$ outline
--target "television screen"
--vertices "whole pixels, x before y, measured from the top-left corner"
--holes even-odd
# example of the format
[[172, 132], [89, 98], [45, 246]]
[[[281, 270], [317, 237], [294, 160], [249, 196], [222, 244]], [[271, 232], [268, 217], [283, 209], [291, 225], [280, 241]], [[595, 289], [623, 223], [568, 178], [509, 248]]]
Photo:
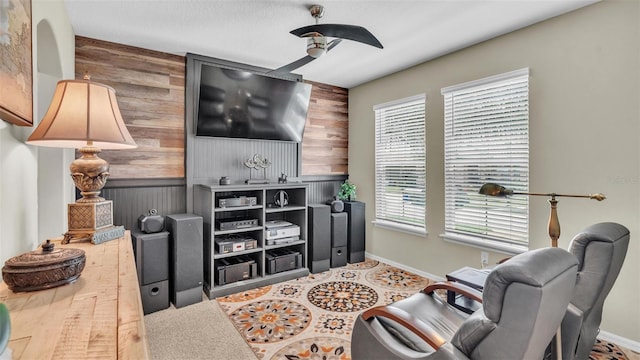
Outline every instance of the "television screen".
[[277, 140], [301, 142], [305, 125], [312, 85], [300, 82], [281, 79], [247, 71], [202, 64], [199, 91], [199, 97], [196, 130], [196, 135], [203, 136]]

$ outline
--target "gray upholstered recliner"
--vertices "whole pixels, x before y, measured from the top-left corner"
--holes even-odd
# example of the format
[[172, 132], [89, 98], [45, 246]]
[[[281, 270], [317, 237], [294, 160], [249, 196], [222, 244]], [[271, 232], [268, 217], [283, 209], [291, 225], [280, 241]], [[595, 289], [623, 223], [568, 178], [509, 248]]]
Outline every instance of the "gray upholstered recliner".
[[588, 358], [596, 339], [599, 329], [604, 301], [613, 286], [622, 266], [627, 250], [630, 237], [629, 230], [622, 225], [616, 223], [609, 222], [595, 224], [588, 227], [574, 237], [569, 246], [569, 251], [575, 255], [579, 262], [579, 269], [574, 293], [561, 325], [561, 332], [563, 360], [583, 360]]
[[[437, 296], [433, 295], [433, 289], [439, 286], [429, 286], [423, 291], [392, 304], [369, 309], [358, 317], [352, 335], [351, 349], [353, 360], [395, 359], [542, 359], [546, 348], [559, 326], [572, 294], [576, 278], [578, 263], [576, 257], [561, 248], [545, 248], [527, 252], [514, 257], [509, 261], [496, 267], [487, 278], [482, 296], [483, 307], [469, 316], [455, 309]], [[460, 284], [444, 282], [443, 287], [456, 286]], [[469, 289], [468, 296], [472, 295], [473, 290]]]

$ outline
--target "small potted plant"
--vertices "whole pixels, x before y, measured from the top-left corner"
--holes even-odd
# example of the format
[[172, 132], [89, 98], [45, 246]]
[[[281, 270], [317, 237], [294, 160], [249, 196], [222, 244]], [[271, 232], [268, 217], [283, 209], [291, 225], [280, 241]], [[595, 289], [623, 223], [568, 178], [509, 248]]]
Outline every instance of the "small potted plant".
[[347, 179], [341, 185], [340, 190], [337, 197], [343, 201], [355, 201], [356, 197], [356, 185], [352, 183], [349, 179]]

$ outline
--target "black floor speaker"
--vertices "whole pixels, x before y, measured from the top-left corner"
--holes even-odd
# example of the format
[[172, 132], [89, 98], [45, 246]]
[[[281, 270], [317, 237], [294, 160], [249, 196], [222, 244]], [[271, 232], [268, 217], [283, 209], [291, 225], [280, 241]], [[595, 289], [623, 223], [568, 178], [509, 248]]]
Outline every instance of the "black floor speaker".
[[148, 233], [142, 233], [138, 229], [131, 232], [134, 249], [136, 266], [144, 315], [170, 307], [169, 306], [169, 232]]
[[138, 278], [140, 285], [146, 285], [160, 281], [169, 280], [169, 232], [164, 231], [162, 232], [145, 234], [134, 230], [131, 234], [134, 244], [136, 265]]
[[171, 264], [170, 269], [170, 294], [171, 302], [178, 308], [196, 303], [202, 301], [203, 271], [203, 218], [193, 214], [174, 214], [165, 217], [165, 224], [166, 228], [170, 234], [171, 241], [170, 242]]
[[363, 202], [353, 201], [355, 202], [345, 202], [345, 212], [349, 215], [348, 234], [347, 253], [348, 263], [357, 263], [365, 261], [365, 203]]
[[332, 248], [331, 257], [331, 268], [345, 266], [347, 262], [347, 233], [348, 217], [347, 213], [331, 213], [331, 244]]
[[336, 247], [332, 248], [331, 253], [331, 266], [332, 268], [341, 267], [347, 265], [347, 247], [345, 246], [338, 246], [340, 247]]
[[145, 315], [150, 313], [165, 309], [169, 307], [169, 280], [166, 280], [140, 286], [140, 290], [143, 308], [143, 311]]
[[308, 229], [309, 251], [309, 267], [311, 273], [319, 273], [330, 269], [331, 250], [331, 210], [329, 205], [321, 204], [309, 204], [308, 209]]

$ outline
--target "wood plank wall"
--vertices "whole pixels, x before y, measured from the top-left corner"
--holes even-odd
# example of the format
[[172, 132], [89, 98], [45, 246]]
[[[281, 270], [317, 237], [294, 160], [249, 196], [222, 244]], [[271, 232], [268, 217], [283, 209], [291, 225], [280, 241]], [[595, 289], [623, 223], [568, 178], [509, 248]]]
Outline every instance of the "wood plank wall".
[[111, 86], [115, 89], [120, 109], [128, 129], [139, 148], [130, 150], [105, 150], [99, 155], [110, 163], [110, 178], [181, 178], [185, 177], [184, 164], [184, 107], [185, 61], [184, 57], [98, 40], [76, 36], [76, 79], [82, 79], [86, 71], [91, 75], [91, 80]]
[[[128, 129], [139, 147], [131, 150], [105, 150], [99, 155], [110, 163], [110, 179], [185, 178], [184, 159], [185, 140], [184, 127], [185, 57], [84, 37], [76, 36], [76, 78], [81, 79], [87, 71], [93, 80], [113, 87], [116, 91], [119, 106]], [[348, 173], [348, 89], [309, 81], [313, 85], [302, 148], [302, 175], [344, 175]]]
[[311, 98], [302, 145], [302, 175], [339, 175], [348, 174], [348, 89], [315, 82], [308, 81], [312, 86]]

